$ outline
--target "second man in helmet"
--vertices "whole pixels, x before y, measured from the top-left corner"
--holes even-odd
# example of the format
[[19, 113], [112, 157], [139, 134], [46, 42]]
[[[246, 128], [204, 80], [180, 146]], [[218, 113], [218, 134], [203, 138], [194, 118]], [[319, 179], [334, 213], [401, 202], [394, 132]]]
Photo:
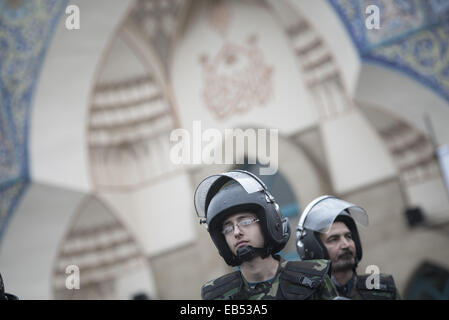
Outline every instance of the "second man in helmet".
[[339, 295], [351, 299], [362, 299], [366, 300], [381, 299], [393, 300], [400, 298], [392, 276], [384, 274], [377, 274], [357, 275], [356, 270], [358, 264], [362, 258], [362, 245], [356, 223], [366, 226], [368, 225], [368, 216], [363, 208], [335, 197], [326, 195], [313, 200], [306, 208], [301, 216], [296, 233], [297, 239], [297, 250], [301, 260], [318, 259], [330, 259], [332, 263], [332, 274], [331, 278], [338, 291]]

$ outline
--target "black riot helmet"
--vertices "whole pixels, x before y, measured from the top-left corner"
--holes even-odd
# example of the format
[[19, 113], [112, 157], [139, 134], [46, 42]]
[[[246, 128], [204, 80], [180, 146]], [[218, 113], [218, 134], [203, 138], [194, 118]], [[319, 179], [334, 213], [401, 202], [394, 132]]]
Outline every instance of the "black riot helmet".
[[359, 234], [357, 229], [356, 222], [366, 227], [368, 224], [368, 217], [364, 209], [360, 207], [348, 202], [329, 195], [325, 195], [317, 198], [307, 205], [300, 218], [296, 232], [296, 245], [297, 251], [301, 260], [320, 259], [329, 259], [329, 255], [326, 248], [320, 238], [319, 233], [327, 233], [331, 228], [333, 223], [339, 221], [345, 223], [348, 228], [351, 232], [356, 249], [356, 261], [355, 268], [362, 257], [362, 247]]
[[5, 292], [5, 290], [3, 280], [1, 274], [0, 275], [0, 300], [18, 300], [18, 297], [14, 295]]
[[[211, 237], [220, 254], [228, 265], [237, 266], [258, 254], [264, 258], [283, 249], [289, 239], [290, 231], [288, 219], [283, 217], [277, 204], [265, 185], [255, 174], [242, 170], [232, 170], [221, 174], [209, 176], [200, 183], [196, 190], [194, 199], [196, 211], [201, 223], [205, 223]], [[225, 219], [232, 214], [246, 211], [256, 214], [261, 226], [265, 242], [263, 248], [254, 248], [250, 246], [244, 246], [237, 251], [237, 256], [232, 253], [222, 232], [222, 226]]]

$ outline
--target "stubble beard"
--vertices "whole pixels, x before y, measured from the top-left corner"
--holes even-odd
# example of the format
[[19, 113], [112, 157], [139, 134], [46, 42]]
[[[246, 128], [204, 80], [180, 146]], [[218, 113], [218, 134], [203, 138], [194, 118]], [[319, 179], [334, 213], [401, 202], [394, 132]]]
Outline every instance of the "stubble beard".
[[347, 252], [345, 253], [340, 255], [336, 261], [332, 263], [332, 267], [334, 272], [343, 272], [351, 270], [355, 267], [355, 261], [354, 254], [351, 252]]

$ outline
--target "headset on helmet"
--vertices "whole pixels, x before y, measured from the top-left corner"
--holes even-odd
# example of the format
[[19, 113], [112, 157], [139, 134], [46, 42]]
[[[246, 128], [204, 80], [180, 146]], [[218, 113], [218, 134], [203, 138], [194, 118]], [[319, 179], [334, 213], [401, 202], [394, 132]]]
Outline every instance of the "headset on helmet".
[[[209, 176], [200, 183], [196, 190], [194, 199], [196, 212], [200, 220], [200, 224], [205, 223], [212, 239], [220, 254], [228, 265], [235, 266], [252, 258], [257, 253], [264, 258], [281, 250], [288, 241], [290, 234], [288, 219], [283, 217], [277, 204], [265, 185], [255, 174], [242, 170], [233, 170], [221, 174]], [[250, 246], [245, 246], [237, 251], [237, 256], [233, 254], [226, 242], [225, 238], [221, 231], [223, 221], [226, 217], [240, 211], [246, 211], [253, 212], [258, 217], [265, 240], [264, 248], [254, 248]]]
[[368, 226], [368, 217], [364, 209], [353, 204], [329, 195], [324, 195], [313, 200], [304, 210], [299, 221], [296, 231], [296, 245], [297, 251], [301, 260], [318, 259], [330, 259], [326, 248], [320, 239], [319, 233], [327, 233], [330, 229], [333, 223], [339, 221], [344, 222], [351, 232], [356, 249], [356, 265], [362, 258], [362, 248], [359, 234], [357, 229], [356, 222], [364, 226]]

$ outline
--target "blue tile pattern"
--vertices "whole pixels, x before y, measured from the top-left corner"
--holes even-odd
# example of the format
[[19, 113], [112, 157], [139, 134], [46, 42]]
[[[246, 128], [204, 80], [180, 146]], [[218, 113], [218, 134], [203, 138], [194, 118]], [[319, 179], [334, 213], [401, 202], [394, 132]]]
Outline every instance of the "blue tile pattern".
[[[449, 0], [328, 0], [340, 17], [358, 50], [360, 56], [363, 61], [380, 64], [387, 67], [392, 68], [414, 78], [433, 90], [449, 101]], [[377, 5], [380, 10], [380, 29], [367, 29], [364, 22], [368, 16], [365, 12], [368, 5]]]
[[30, 114], [34, 90], [44, 58], [47, 49], [56, 24], [64, 12], [67, 1], [47, 0], [35, 0], [31, 1], [15, 0], [0, 0], [0, 242], [10, 218], [29, 182], [29, 174], [28, 135]]

